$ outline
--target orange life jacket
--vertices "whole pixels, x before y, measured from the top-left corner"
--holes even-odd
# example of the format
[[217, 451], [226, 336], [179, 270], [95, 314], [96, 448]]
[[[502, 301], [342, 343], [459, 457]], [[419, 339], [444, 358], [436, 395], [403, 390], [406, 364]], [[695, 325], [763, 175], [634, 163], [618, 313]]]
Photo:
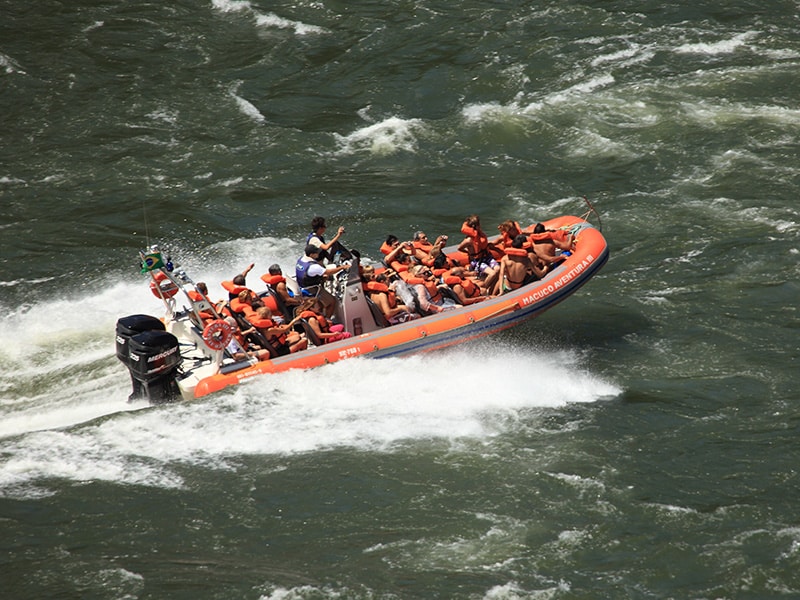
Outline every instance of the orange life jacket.
[[402, 275], [402, 273], [407, 272], [409, 268], [409, 264], [405, 263], [401, 263], [398, 261], [392, 261], [389, 266], [397, 273]]
[[427, 266], [432, 266], [434, 262], [434, 258], [430, 256], [430, 253], [433, 248], [433, 244], [429, 242], [418, 241], [414, 241], [413, 244], [415, 250], [419, 250], [424, 254], [423, 258], [416, 257], [421, 263]]
[[[259, 329], [269, 329], [277, 326], [272, 319], [261, 318], [256, 315], [254, 318], [248, 318], [248, 321], [253, 325]], [[286, 344], [287, 337], [286, 333], [272, 334], [265, 333], [265, 336], [270, 343], [276, 346], [281, 346]]]
[[256, 314], [250, 303], [244, 302], [238, 298], [234, 298], [230, 300], [230, 307], [233, 312], [244, 313], [247, 318], [249, 315]]
[[312, 318], [317, 319], [320, 329], [324, 332], [328, 332], [329, 328], [329, 324], [327, 320], [324, 316], [311, 310], [307, 310], [300, 313], [299, 317], [308, 320]]
[[450, 275], [444, 278], [444, 282], [449, 286], [461, 285], [467, 297], [472, 298], [481, 295], [480, 288], [470, 278], [463, 278], [454, 275]]
[[479, 286], [470, 278], [463, 279], [461, 284], [467, 296], [471, 298], [481, 295], [481, 291]]
[[433, 247], [433, 244], [429, 242], [425, 242], [417, 240], [413, 242], [414, 248], [421, 250], [426, 253], [430, 253]]
[[283, 275], [272, 275], [268, 273], [261, 276], [262, 281], [268, 285], [277, 288], [278, 283], [285, 283], [286, 279]]
[[567, 230], [560, 229], [558, 230], [548, 230], [538, 234], [530, 234], [529, 239], [534, 243], [539, 243], [556, 241], [565, 242], [568, 240], [569, 234]]
[[462, 233], [471, 238], [471, 246], [469, 254], [471, 258], [482, 256], [488, 250], [488, 239], [484, 232], [480, 229], [471, 228], [465, 221], [461, 228]]
[[278, 306], [277, 300], [275, 298], [271, 293], [265, 295], [260, 298], [264, 305], [270, 309], [274, 313], [281, 313], [280, 309]]
[[386, 255], [390, 254], [394, 249], [391, 245], [388, 244], [384, 241], [380, 248], [380, 252]]
[[511, 256], [526, 257], [529, 253], [523, 248], [506, 247], [504, 251], [506, 255]]
[[234, 329], [233, 337], [237, 341], [241, 348], [246, 350], [248, 347], [248, 343], [244, 335], [238, 327]]
[[[195, 290], [191, 290], [187, 292], [189, 297], [192, 301], [196, 302], [209, 301], [201, 293]], [[213, 313], [209, 310], [199, 311], [200, 318], [205, 322], [207, 320], [216, 318]]]
[[222, 287], [231, 294], [237, 297], [239, 293], [248, 289], [246, 286], [237, 285], [229, 280], [221, 282]]
[[430, 301], [435, 304], [438, 304], [442, 299], [442, 295], [441, 291], [438, 287], [437, 282], [435, 281], [426, 280], [424, 284], [430, 296]]
[[268, 328], [273, 326], [273, 322], [271, 319], [263, 318], [259, 317], [257, 313], [254, 312], [246, 316], [247, 321], [252, 325], [258, 328]]
[[516, 233], [510, 233], [505, 231], [501, 231], [501, 243], [506, 247], [510, 247], [515, 237], [516, 237], [522, 233], [520, 226], [518, 222], [514, 221], [513, 223], [516, 229]]
[[390, 289], [387, 285], [379, 282], [371, 281], [365, 284], [365, 288], [368, 292], [379, 293], [386, 293], [387, 295], [389, 304], [391, 308], [395, 308], [397, 306], [396, 295], [394, 291]]
[[405, 281], [410, 285], [423, 285], [427, 290], [430, 297], [430, 302], [437, 305], [442, 299], [442, 295], [435, 280], [428, 280], [418, 277], [410, 277]]

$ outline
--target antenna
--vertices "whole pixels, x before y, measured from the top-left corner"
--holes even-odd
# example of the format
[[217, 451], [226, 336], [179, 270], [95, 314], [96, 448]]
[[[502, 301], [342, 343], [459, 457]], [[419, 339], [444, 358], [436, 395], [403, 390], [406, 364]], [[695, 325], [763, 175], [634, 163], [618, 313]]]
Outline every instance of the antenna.
[[146, 241], [146, 247], [150, 247], [149, 225], [147, 216], [146, 207], [146, 198], [143, 198], [142, 204], [143, 208], [143, 215], [145, 231]]

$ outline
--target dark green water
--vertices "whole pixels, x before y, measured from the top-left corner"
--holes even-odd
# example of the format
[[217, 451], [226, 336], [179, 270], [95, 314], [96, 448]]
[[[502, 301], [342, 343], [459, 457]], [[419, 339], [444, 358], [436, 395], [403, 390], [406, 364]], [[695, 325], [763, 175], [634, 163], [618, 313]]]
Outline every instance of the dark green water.
[[[274, 600], [332, 598], [594, 599], [599, 598], [800, 598], [798, 303], [800, 299], [799, 1], [331, 2], [0, 2], [0, 580], [3, 598], [245, 598]], [[348, 361], [311, 372], [273, 376], [191, 404], [153, 408], [127, 404], [129, 377], [114, 355], [113, 327], [118, 316], [161, 310], [136, 269], [136, 250], [158, 242], [194, 277], [216, 285], [253, 261], [259, 274], [274, 262], [293, 265], [314, 214], [347, 227], [346, 242], [374, 260], [385, 234], [456, 233], [465, 215], [477, 211], [489, 231], [508, 217], [527, 223], [564, 213], [583, 214], [585, 194], [597, 206], [611, 250], [611, 261], [581, 292], [535, 321], [487, 340], [431, 355], [380, 361]]]

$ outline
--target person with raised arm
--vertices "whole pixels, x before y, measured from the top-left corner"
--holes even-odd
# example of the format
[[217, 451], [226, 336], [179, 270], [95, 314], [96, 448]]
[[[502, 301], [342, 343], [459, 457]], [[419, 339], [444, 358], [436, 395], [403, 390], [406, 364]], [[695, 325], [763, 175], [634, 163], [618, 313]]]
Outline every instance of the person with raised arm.
[[326, 219], [320, 216], [317, 216], [312, 219], [311, 226], [311, 230], [306, 239], [306, 244], [316, 246], [321, 249], [320, 260], [324, 263], [326, 260], [330, 262], [337, 262], [337, 254], [341, 259], [346, 261], [352, 258], [351, 254], [339, 241], [341, 237], [345, 234], [345, 228], [341, 225], [337, 230], [337, 232], [329, 242], [325, 241], [324, 235], [327, 229]]

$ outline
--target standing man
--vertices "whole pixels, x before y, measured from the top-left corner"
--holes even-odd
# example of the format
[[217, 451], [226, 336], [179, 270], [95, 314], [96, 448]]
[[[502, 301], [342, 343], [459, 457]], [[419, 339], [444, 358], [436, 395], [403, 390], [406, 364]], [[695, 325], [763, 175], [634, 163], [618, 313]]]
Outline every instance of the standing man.
[[351, 260], [351, 253], [338, 241], [345, 234], [345, 229], [342, 225], [338, 229], [336, 234], [329, 243], [324, 240], [324, 234], [327, 228], [325, 219], [320, 216], [315, 216], [311, 223], [311, 227], [312, 231], [307, 236], [306, 243], [320, 248], [321, 252], [320, 260], [324, 262], [325, 260], [332, 261], [338, 251], [343, 260]]

